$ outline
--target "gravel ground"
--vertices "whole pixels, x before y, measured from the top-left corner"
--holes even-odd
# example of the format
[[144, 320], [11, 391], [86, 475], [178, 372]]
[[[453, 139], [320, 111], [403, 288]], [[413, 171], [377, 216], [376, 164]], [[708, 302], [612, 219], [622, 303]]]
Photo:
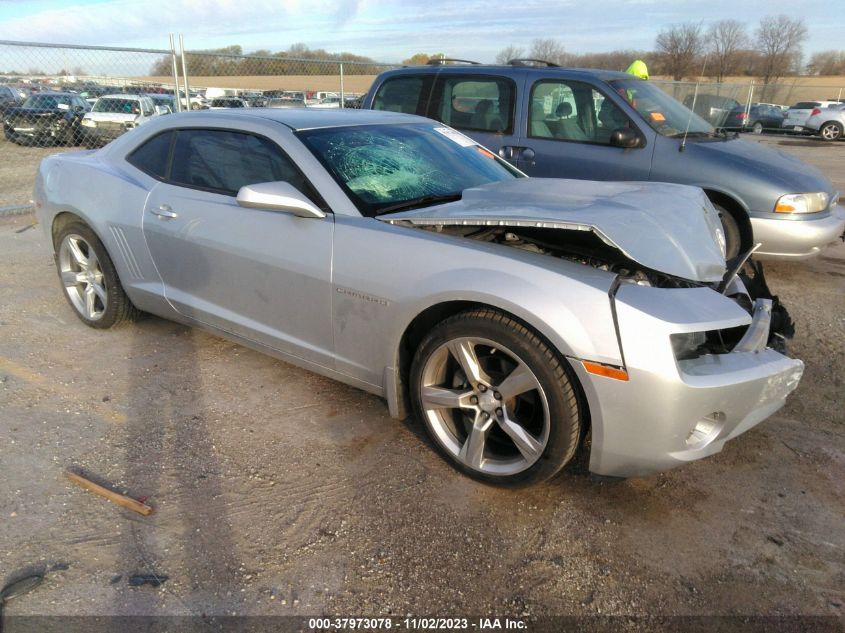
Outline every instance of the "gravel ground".
[[[0, 220], [0, 433], [7, 438], [0, 462], [0, 581], [31, 567], [52, 569], [41, 588], [9, 605], [8, 615], [202, 614], [301, 615], [329, 614], [530, 615], [842, 615], [845, 610], [845, 389], [845, 244], [810, 262], [769, 264], [769, 284], [790, 308], [798, 327], [791, 351], [808, 365], [803, 382], [781, 412], [731, 443], [719, 455], [658, 476], [601, 484], [572, 469], [552, 483], [520, 491], [498, 490], [461, 477], [435, 455], [415, 423], [390, 420], [382, 400], [201, 332], [155, 318], [113, 331], [94, 331], [80, 324], [62, 298], [45, 239], [31, 215]], [[68, 484], [62, 472], [73, 465], [135, 496], [148, 495], [157, 512], [144, 519]], [[759, 139], [822, 166], [845, 192], [845, 147], [791, 139]], [[141, 572], [169, 576], [161, 588], [127, 586], [128, 577]], [[38, 150], [26, 151], [34, 166]]]

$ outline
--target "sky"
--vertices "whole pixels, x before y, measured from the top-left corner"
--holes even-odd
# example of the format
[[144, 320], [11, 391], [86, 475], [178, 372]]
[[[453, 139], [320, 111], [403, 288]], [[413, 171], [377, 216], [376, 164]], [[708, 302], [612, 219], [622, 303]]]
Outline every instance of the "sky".
[[845, 14], [830, 0], [748, 0], [742, 4], [732, 0], [611, 0], [543, 0], [410, 0], [398, 3], [381, 0], [0, 0], [0, 40], [154, 48], [168, 48], [168, 33], [183, 33], [188, 51], [240, 44], [246, 52], [261, 49], [280, 51], [297, 42], [334, 52], [351, 52], [387, 62], [398, 62], [420, 51], [485, 62], [493, 61], [497, 52], [509, 45], [528, 48], [534, 38], [552, 38], [560, 41], [568, 52], [579, 53], [629, 49], [653, 50], [656, 33], [668, 25], [691, 21], [707, 23], [730, 17], [746, 22], [752, 33], [762, 16], [782, 13], [805, 20], [810, 34], [803, 48], [806, 54], [829, 49], [845, 49], [842, 36]]

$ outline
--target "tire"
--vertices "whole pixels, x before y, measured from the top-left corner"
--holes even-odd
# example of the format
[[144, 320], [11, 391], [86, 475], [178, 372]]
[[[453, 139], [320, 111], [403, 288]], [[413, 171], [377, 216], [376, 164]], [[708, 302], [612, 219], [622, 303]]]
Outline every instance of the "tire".
[[764, 129], [762, 122], [758, 121], [752, 125], [751, 129], [752, 133], [757, 134], [757, 135], [762, 134], [762, 133]]
[[498, 311], [487, 308], [461, 312], [437, 324], [421, 342], [413, 359], [410, 374], [410, 392], [413, 409], [436, 448], [459, 471], [478, 480], [498, 485], [513, 486], [532, 484], [550, 479], [572, 459], [578, 446], [581, 427], [580, 407], [571, 376], [563, 358], [533, 331]]
[[75, 314], [88, 326], [99, 329], [106, 329], [137, 318], [140, 313], [132, 304], [123, 289], [112, 261], [99, 238], [87, 225], [81, 222], [72, 222], [63, 228], [55, 238], [56, 264], [65, 297]]
[[741, 234], [738, 223], [731, 213], [726, 208], [716, 203], [712, 203], [718, 213], [725, 237], [726, 245], [726, 254], [725, 259], [729, 260], [739, 255], [742, 244]]
[[836, 141], [842, 138], [843, 134], [843, 125], [835, 121], [831, 121], [822, 125], [819, 130], [819, 135], [822, 140], [830, 142]]
[[193, 110], [198, 110], [200, 109], [200, 105], [197, 103], [191, 103], [190, 105], [190, 109]]

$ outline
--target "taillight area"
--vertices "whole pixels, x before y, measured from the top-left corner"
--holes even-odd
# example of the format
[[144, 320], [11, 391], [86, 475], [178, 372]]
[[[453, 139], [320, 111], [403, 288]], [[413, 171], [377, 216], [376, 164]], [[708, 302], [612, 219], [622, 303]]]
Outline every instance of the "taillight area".
[[822, 113], [820, 108], [814, 108], [811, 112], [810, 116], [814, 116]]
[[743, 112], [742, 112], [737, 115], [739, 120], [744, 120], [748, 118], [748, 117], [747, 113]]

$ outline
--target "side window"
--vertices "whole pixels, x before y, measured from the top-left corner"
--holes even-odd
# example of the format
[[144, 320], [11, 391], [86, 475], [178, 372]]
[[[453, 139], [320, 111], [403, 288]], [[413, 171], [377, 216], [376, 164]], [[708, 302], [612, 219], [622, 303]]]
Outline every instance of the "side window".
[[286, 181], [310, 198], [318, 206], [326, 207], [298, 169], [275, 143], [251, 134], [224, 130], [190, 129], [178, 131], [173, 156], [173, 161], [169, 180], [174, 184], [209, 190], [234, 197], [242, 186], [270, 181]]
[[168, 131], [157, 135], [147, 141], [127, 156], [127, 161], [137, 168], [155, 178], [163, 180], [166, 176], [173, 132]]
[[431, 116], [455, 128], [498, 133], [512, 133], [513, 125], [514, 84], [510, 80], [499, 78], [446, 76], [438, 79], [435, 91], [436, 98]]
[[153, 112], [152, 101], [147, 98], [141, 98], [141, 109], [143, 116], [152, 116]]
[[417, 114], [420, 107], [420, 102], [423, 91], [424, 78], [420, 76], [401, 76], [386, 80], [379, 89], [373, 101], [373, 109], [378, 110], [400, 112], [410, 114]]
[[614, 102], [588, 84], [574, 81], [540, 81], [532, 88], [528, 122], [529, 136], [536, 138], [547, 138], [556, 140], [608, 144], [613, 129], [632, 126], [630, 120]]

